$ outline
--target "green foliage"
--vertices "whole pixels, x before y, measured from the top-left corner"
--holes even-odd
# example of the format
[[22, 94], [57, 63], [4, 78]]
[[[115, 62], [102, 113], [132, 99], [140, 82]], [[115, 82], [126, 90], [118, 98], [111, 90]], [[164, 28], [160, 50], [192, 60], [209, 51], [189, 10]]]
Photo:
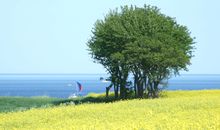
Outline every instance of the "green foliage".
[[97, 21], [93, 30], [93, 35], [91, 39], [88, 43], [89, 50], [94, 60], [104, 66], [111, 75], [112, 81], [115, 87], [115, 89], [120, 88], [120, 92], [122, 99], [126, 95], [125, 88], [126, 82], [129, 72], [132, 72], [135, 78], [135, 92], [137, 91], [138, 97], [143, 97], [144, 89], [147, 88], [149, 96], [157, 97], [159, 90], [158, 86], [162, 80], [169, 78], [169, 76], [178, 74], [180, 70], [187, 70], [187, 66], [190, 65], [190, 60], [193, 55], [192, 55], [194, 40], [190, 35], [190, 33], [186, 26], [183, 26], [177, 23], [175, 19], [161, 13], [157, 7], [145, 5], [143, 8], [128, 6], [121, 7], [120, 11], [117, 9], [109, 12], [106, 16], [104, 20], [99, 20]]

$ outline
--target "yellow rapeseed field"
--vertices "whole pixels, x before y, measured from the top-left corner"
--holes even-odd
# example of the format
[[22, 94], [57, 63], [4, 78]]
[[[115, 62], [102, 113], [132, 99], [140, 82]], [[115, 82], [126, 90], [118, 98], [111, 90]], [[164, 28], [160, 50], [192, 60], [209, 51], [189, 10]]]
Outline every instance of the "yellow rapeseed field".
[[199, 91], [168, 91], [164, 97], [159, 99], [145, 99], [139, 100], [139, 99], [124, 101], [120, 101], [112, 103], [86, 104], [79, 105], [59, 106], [57, 107], [32, 109], [27, 111], [20, 112], [2, 113], [0, 115], [0, 129], [7, 130], [25, 129], [26, 130], [44, 130], [48, 129], [53, 130], [119, 130], [167, 130], [165, 129], [172, 130], [220, 130], [220, 90], [203, 90]]

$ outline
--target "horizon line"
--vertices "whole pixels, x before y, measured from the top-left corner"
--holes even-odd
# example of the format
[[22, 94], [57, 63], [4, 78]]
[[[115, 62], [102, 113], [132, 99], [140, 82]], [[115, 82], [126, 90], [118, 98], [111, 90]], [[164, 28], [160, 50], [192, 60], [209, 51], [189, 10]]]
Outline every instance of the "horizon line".
[[[108, 75], [108, 73], [0, 73], [0, 75]], [[199, 73], [195, 74], [197, 73], [194, 73], [190, 74], [179, 74], [182, 75], [220, 75], [220, 72], [219, 74], [215, 73]]]

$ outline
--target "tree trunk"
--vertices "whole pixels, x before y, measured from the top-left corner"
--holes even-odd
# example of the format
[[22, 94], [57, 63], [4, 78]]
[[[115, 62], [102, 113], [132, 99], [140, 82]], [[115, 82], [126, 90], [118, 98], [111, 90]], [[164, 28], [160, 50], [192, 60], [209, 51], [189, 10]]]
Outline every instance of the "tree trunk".
[[134, 87], [135, 97], [137, 97], [137, 75], [134, 75]]
[[151, 81], [149, 79], [148, 84], [148, 92], [147, 97], [149, 98], [153, 98], [153, 85]]
[[115, 98], [118, 98], [118, 85], [114, 86], [114, 92]]
[[117, 100], [118, 97], [118, 84], [115, 80], [113, 84], [114, 88], [114, 95]]
[[125, 99], [126, 97], [126, 87], [127, 77], [125, 76], [124, 75], [122, 79], [121, 77], [120, 86], [120, 97], [121, 99]]
[[143, 81], [144, 79], [144, 83], [143, 87], [144, 85], [143, 90], [144, 92], [142, 93], [146, 93], [147, 85], [147, 76], [145, 74]]
[[152, 82], [148, 82], [149, 86], [147, 97], [150, 98], [158, 98], [159, 96], [159, 91], [158, 87], [159, 83], [158, 81], [154, 81]]
[[140, 85], [140, 98], [143, 98], [144, 86], [143, 78], [141, 76]]
[[159, 91], [158, 87], [159, 83], [158, 81], [154, 81], [154, 91], [153, 96], [154, 98], [158, 98], [159, 96]]
[[143, 98], [143, 83], [142, 78], [139, 77], [139, 80], [137, 81], [138, 95], [139, 98]]
[[106, 97], [110, 96], [109, 95], [109, 92], [112, 86], [113, 86], [112, 82], [107, 88], [106, 86]]

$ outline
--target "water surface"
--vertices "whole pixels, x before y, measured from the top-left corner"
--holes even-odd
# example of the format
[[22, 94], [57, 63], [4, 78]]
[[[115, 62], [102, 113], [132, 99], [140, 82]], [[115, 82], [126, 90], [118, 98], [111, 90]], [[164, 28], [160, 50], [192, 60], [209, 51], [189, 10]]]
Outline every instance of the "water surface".
[[[26, 97], [35, 96], [49, 96], [54, 97], [65, 98], [69, 97], [72, 93], [78, 92], [78, 88], [76, 84], [76, 81], [81, 83], [84, 89], [78, 94], [82, 95], [86, 95], [89, 93], [101, 93], [105, 92], [105, 88], [110, 84], [107, 82], [101, 82], [99, 77], [109, 77], [104, 74], [87, 74], [59, 75], [22, 75], [16, 74], [14, 75], [0, 75], [0, 96], [28, 96]], [[168, 80], [167, 90], [189, 90], [212, 89], [220, 89], [220, 75], [182, 75], [180, 76], [172, 78]]]

